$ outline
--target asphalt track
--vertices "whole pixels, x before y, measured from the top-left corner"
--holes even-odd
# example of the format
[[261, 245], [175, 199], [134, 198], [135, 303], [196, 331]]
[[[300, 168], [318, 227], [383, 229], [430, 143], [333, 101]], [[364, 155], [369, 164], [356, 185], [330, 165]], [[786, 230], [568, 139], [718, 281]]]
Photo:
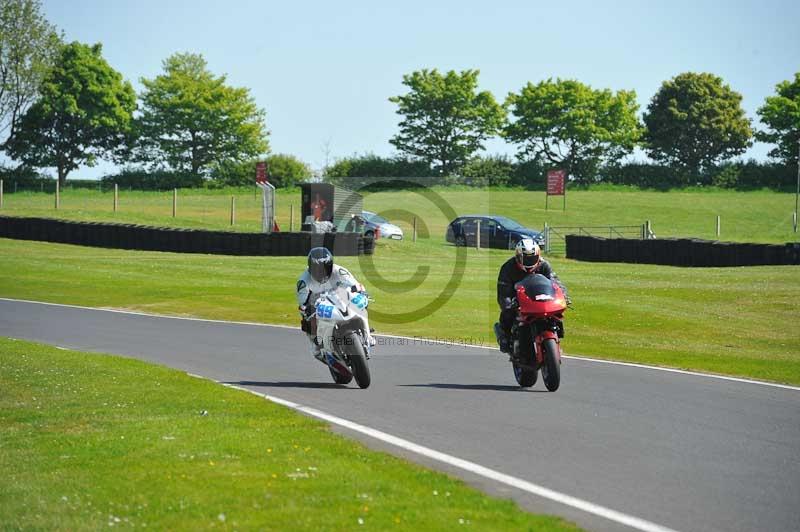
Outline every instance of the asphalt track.
[[[0, 299], [0, 335], [83, 350], [117, 353], [159, 363], [309, 407], [524, 481], [642, 520], [647, 525], [689, 531], [800, 530], [800, 390], [572, 358], [563, 360], [561, 389], [555, 393], [545, 392], [541, 379], [530, 392], [517, 388], [507, 361], [493, 350], [382, 337], [370, 363], [374, 382], [368, 390], [332, 385], [326, 368], [311, 358], [300, 331], [278, 327], [166, 318]], [[370, 445], [452, 473], [492, 494], [512, 498], [529, 510], [561, 515], [591, 530], [632, 530], [623, 523], [487, 477], [352, 430], [338, 428]]]

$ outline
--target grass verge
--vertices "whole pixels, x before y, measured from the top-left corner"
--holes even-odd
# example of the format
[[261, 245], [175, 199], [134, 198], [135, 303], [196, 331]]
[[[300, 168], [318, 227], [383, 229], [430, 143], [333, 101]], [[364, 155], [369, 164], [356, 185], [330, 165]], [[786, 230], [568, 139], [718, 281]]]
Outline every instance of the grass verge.
[[452, 530], [462, 524], [476, 530], [578, 530], [559, 518], [526, 514], [510, 501], [492, 499], [443, 474], [433, 472], [330, 433], [326, 425], [249, 394], [190, 377], [181, 372], [125, 358], [69, 351], [27, 342], [0, 338], [0, 465], [5, 479], [0, 484], [0, 521], [5, 529], [48, 530], [88, 530], [120, 526], [169, 530], [225, 529], [318, 530], [390, 529], [403, 530]]
[[[553, 266], [570, 290], [575, 306], [566, 316], [565, 350], [572, 354], [660, 365], [800, 385], [800, 329], [796, 326], [800, 304], [800, 277], [796, 265], [735, 268], [679, 268], [666, 266], [577, 262], [555, 257]], [[306, 260], [302, 257], [238, 257], [126, 251], [0, 239], [0, 272], [0, 296], [99, 307], [125, 308], [156, 313], [255, 322], [298, 324], [293, 289]], [[379, 332], [452, 339], [494, 345], [491, 327], [497, 317], [495, 287], [497, 271], [509, 253], [501, 250], [466, 250], [465, 274], [458, 288], [443, 291], [452, 275], [457, 250], [432, 239], [417, 242], [380, 242], [375, 256], [342, 257], [336, 260], [353, 271], [372, 293], [371, 322]], [[439, 309], [422, 310], [440, 294], [443, 304]], [[391, 317], [405, 313], [412, 317], [399, 324]]]
[[[562, 210], [560, 198], [551, 201], [551, 209], [545, 210], [545, 192], [509, 189], [468, 189], [434, 187], [430, 190], [458, 215], [478, 213], [502, 214], [532, 228], [542, 228], [546, 222], [551, 226], [577, 226], [640, 225], [649, 219], [658, 237], [690, 237], [736, 241], [782, 243], [794, 241], [798, 238], [792, 230], [793, 194], [764, 191], [743, 192], [713, 189], [660, 192], [621, 187], [602, 187], [568, 192], [566, 210]], [[188, 189], [179, 190], [177, 216], [172, 218], [172, 192], [120, 191], [119, 210], [113, 213], [113, 193], [81, 189], [62, 191], [60, 210], [55, 211], [53, 194], [29, 192], [6, 194], [2, 213], [10, 215], [55, 217], [89, 221], [110, 221], [148, 225], [242, 231], [261, 231], [260, 195], [253, 195], [253, 187], [216, 190]], [[412, 216], [416, 216], [433, 238], [441, 241], [451, 219], [418, 192], [404, 190], [366, 194], [363, 207], [386, 215], [410, 236]], [[284, 231], [289, 229], [290, 208], [294, 209], [294, 227], [298, 231], [300, 219], [300, 189], [278, 190], [276, 204], [276, 219]], [[230, 226], [231, 196], [236, 198], [236, 225]], [[718, 239], [715, 232], [717, 215], [721, 216], [721, 233]]]

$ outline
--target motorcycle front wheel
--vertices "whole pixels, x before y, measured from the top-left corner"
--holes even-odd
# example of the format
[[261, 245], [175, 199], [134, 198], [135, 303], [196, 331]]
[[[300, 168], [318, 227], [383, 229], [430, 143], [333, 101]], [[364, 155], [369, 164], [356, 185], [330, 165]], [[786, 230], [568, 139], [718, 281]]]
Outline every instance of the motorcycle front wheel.
[[544, 361], [541, 369], [543, 380], [548, 391], [553, 392], [559, 388], [560, 382], [560, 363], [558, 355], [559, 346], [554, 339], [547, 339], [542, 342], [543, 355]]
[[355, 333], [351, 333], [348, 337], [348, 341], [345, 343], [352, 371], [358, 386], [363, 389], [369, 387], [371, 380], [370, 373], [363, 347], [360, 337]]

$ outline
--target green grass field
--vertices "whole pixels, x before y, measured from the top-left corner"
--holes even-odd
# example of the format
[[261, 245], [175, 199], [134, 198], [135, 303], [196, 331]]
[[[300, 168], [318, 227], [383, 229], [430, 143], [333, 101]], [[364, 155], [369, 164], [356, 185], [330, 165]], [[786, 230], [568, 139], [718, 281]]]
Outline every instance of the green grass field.
[[[676, 367], [800, 385], [800, 330], [797, 325], [800, 296], [800, 270], [795, 266], [690, 269], [650, 265], [584, 263], [554, 257], [553, 266], [570, 289], [575, 308], [567, 313], [564, 347], [566, 353]], [[257, 322], [297, 324], [294, 284], [305, 266], [304, 257], [238, 257], [126, 251], [0, 239], [0, 269], [14, 273], [0, 276], [0, 296], [102, 307], [125, 308], [157, 313]], [[380, 242], [374, 256], [342, 257], [337, 260], [366, 284], [374, 299], [370, 309], [371, 322], [379, 332], [453, 339], [493, 345], [492, 324], [496, 319], [495, 284], [497, 270], [509, 253], [502, 250], [466, 250], [465, 274], [458, 288], [443, 291], [444, 305], [433, 311], [424, 310], [449, 283], [456, 263], [457, 248], [432, 242]], [[305, 344], [298, 341], [298, 351], [305, 351]]]
[[[546, 222], [552, 226], [640, 225], [649, 219], [658, 237], [690, 237], [715, 239], [716, 215], [721, 216], [721, 240], [780, 243], [798, 240], [798, 235], [792, 231], [792, 213], [794, 209], [794, 195], [767, 191], [743, 192], [715, 190], [657, 192], [615, 187], [604, 187], [590, 190], [568, 191], [566, 212], [561, 209], [561, 198], [551, 199], [550, 209], [545, 211], [545, 193], [521, 190], [455, 189], [436, 187], [429, 190], [440, 197], [458, 215], [476, 213], [503, 214], [533, 228], [542, 228]], [[188, 189], [179, 191], [177, 218], [172, 218], [172, 192], [120, 192], [119, 212], [113, 213], [113, 193], [87, 190], [67, 190], [62, 193], [60, 210], [54, 211], [53, 194], [30, 193], [6, 194], [2, 214], [56, 217], [93, 221], [112, 221], [152, 225], [256, 231], [260, 230], [260, 198], [255, 198], [251, 188], [221, 190]], [[427, 227], [434, 241], [441, 241], [450, 218], [426, 198], [413, 191], [393, 191], [367, 194], [364, 201], [365, 208], [384, 213], [410, 234], [412, 215]], [[277, 220], [285, 231], [289, 226], [290, 205], [294, 206], [295, 230], [300, 228], [300, 189], [278, 191], [277, 199]], [[230, 226], [230, 196], [236, 197], [237, 225]]]
[[231, 389], [166, 368], [124, 358], [62, 350], [22, 341], [0, 339], [0, 470], [0, 528], [7, 530], [93, 530], [115, 528], [144, 528], [158, 530], [254, 529], [265, 530], [451, 530], [464, 526], [479, 530], [578, 530], [559, 518], [526, 514], [510, 501], [493, 499], [445, 475], [427, 470], [329, 432], [326, 425], [244, 392]]

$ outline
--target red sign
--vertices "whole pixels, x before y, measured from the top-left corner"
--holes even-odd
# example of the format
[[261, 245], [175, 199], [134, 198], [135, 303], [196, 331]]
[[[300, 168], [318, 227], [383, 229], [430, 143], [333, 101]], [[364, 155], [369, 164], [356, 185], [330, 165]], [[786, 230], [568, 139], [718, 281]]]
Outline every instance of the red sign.
[[566, 172], [562, 169], [558, 170], [549, 170], [547, 173], [547, 195], [564, 195], [565, 193]]
[[266, 162], [257, 162], [256, 167], [256, 183], [265, 183], [268, 181], [267, 176], [267, 171]]

